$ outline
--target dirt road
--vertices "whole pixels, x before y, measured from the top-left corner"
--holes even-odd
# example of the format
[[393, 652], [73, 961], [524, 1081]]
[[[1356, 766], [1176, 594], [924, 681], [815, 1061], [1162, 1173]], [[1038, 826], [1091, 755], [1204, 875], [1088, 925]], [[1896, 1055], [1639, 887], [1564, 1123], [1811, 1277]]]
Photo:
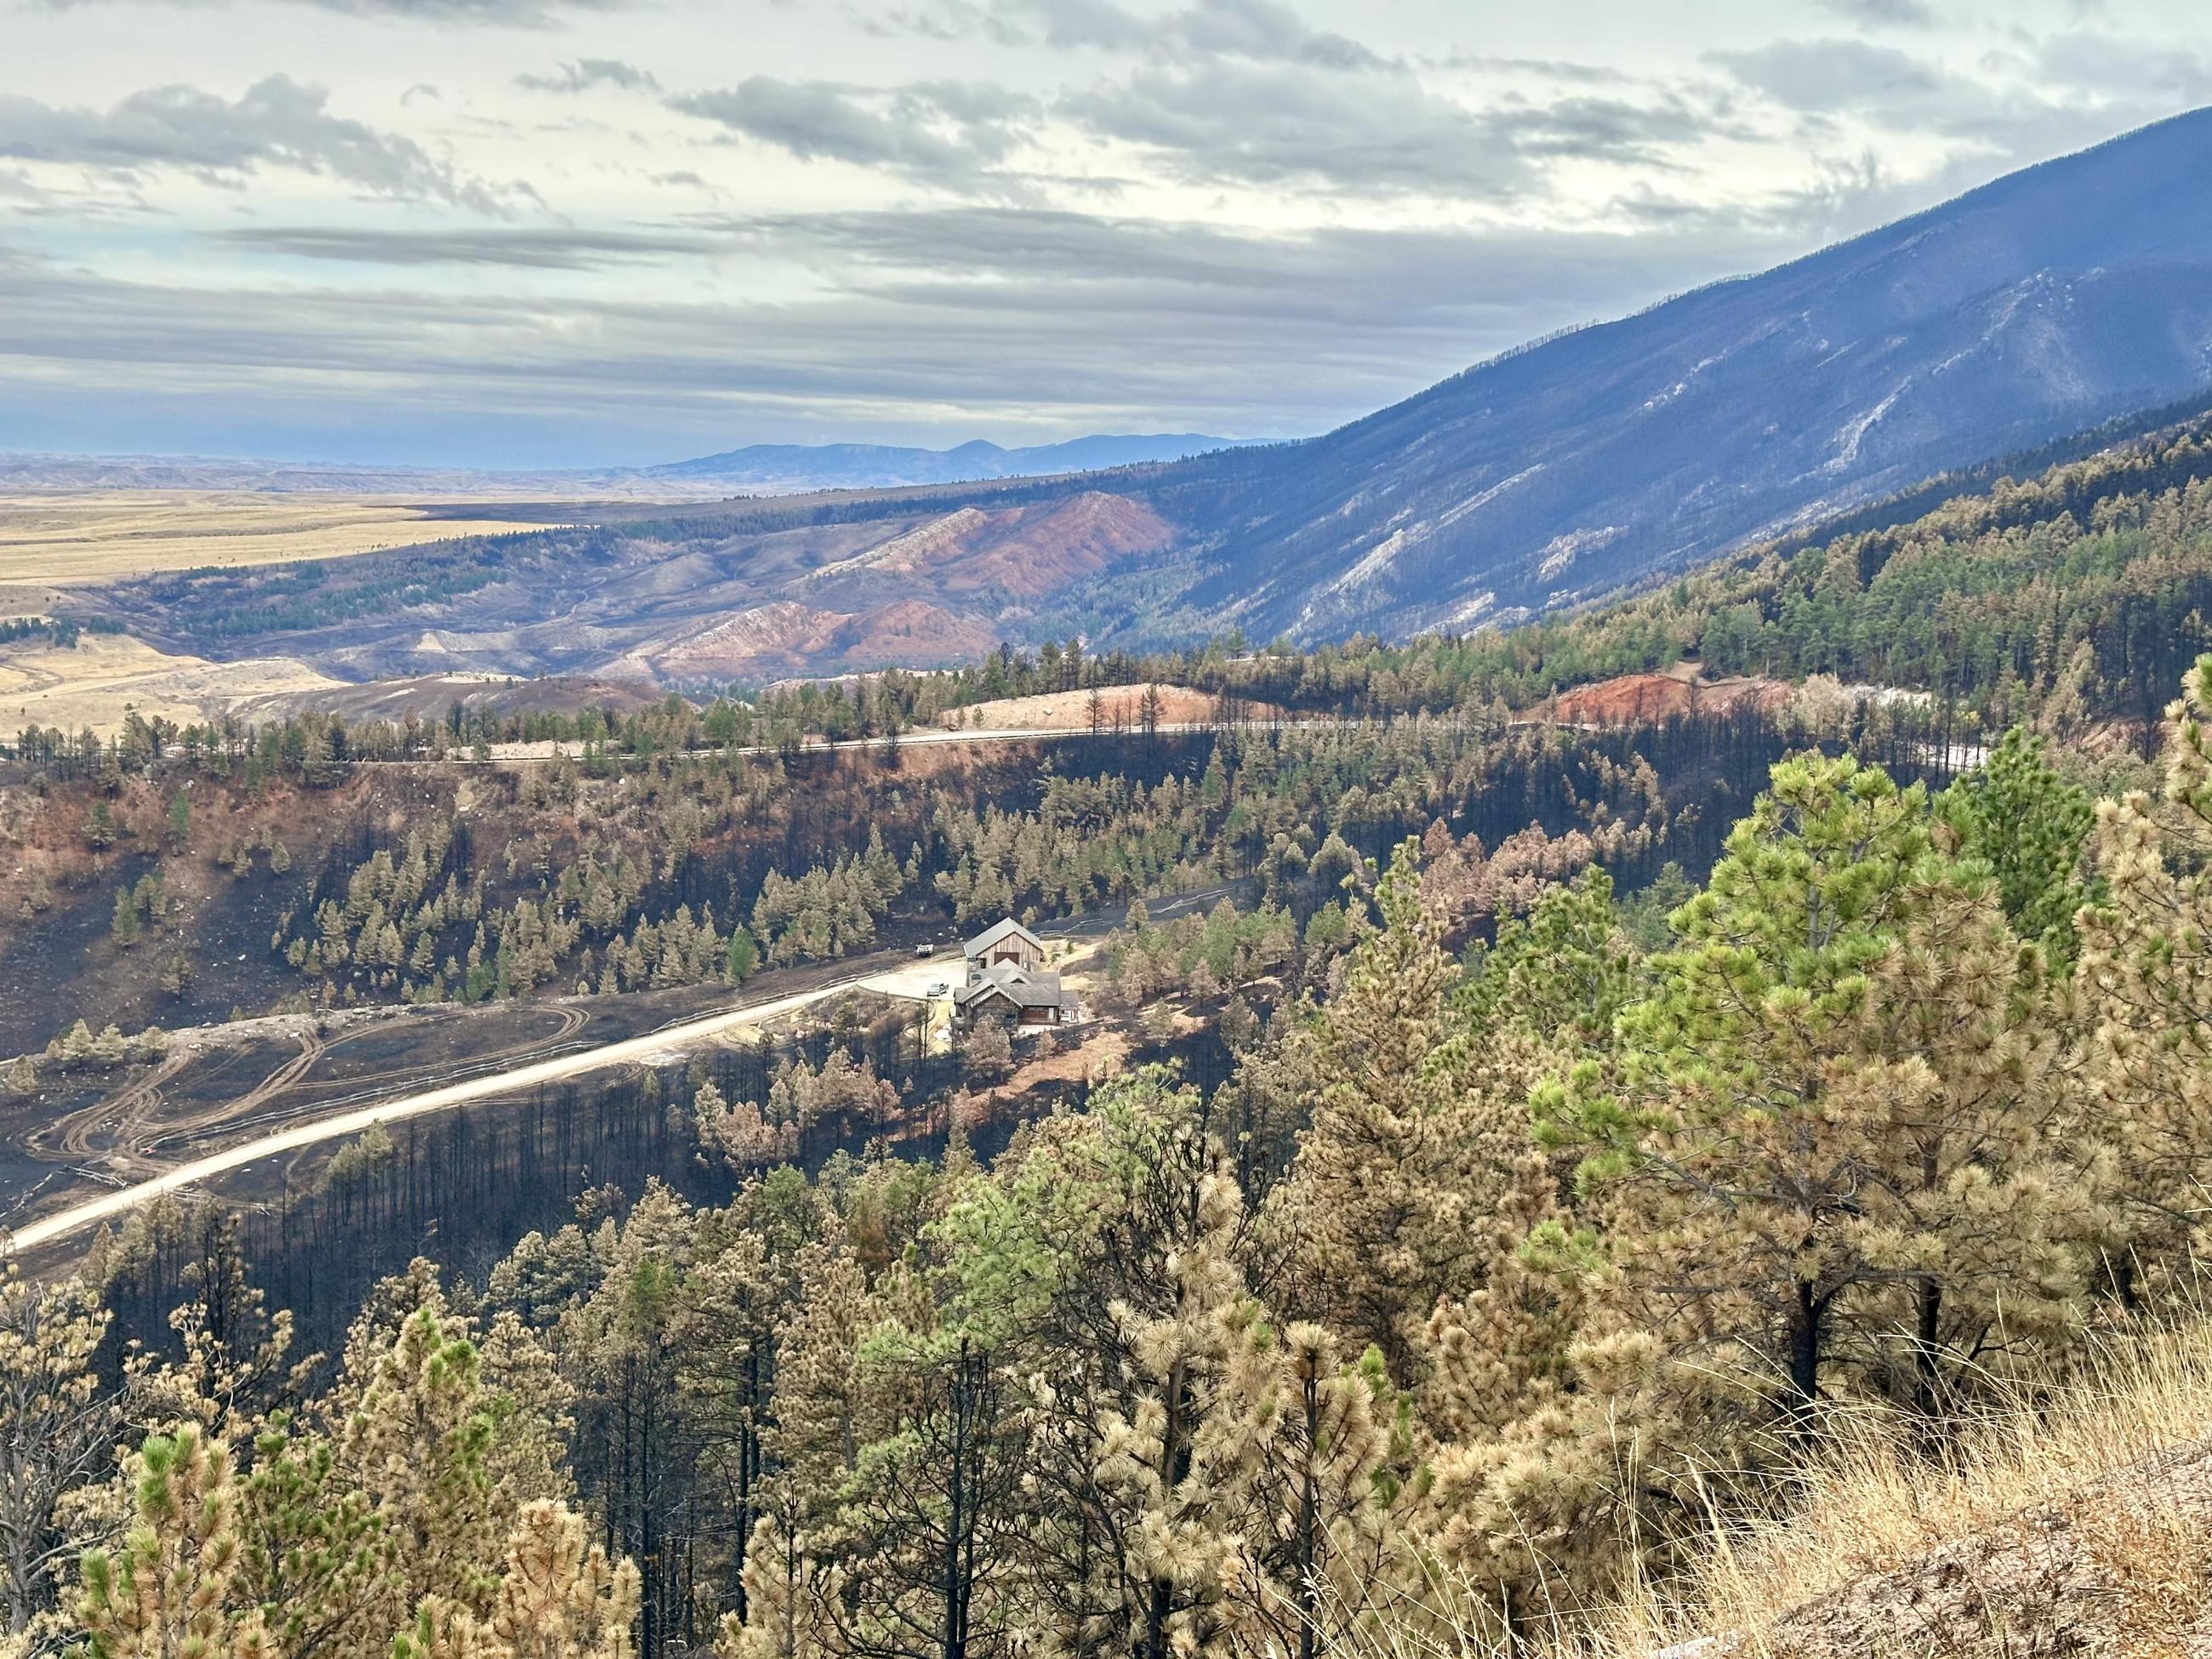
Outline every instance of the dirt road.
[[[901, 732], [893, 739], [883, 736], [824, 741], [813, 737], [798, 745], [801, 754], [868, 750], [889, 752], [894, 750], [950, 744], [999, 744], [1115, 735], [1107, 729], [1093, 733], [1087, 727], [1012, 726], [991, 728], [925, 728]], [[489, 744], [484, 763], [502, 764], [543, 763], [562, 757], [581, 759], [586, 746], [578, 740], [541, 739], [534, 741]], [[1152, 728], [1153, 735], [1184, 734], [1228, 729], [1216, 723], [1164, 722]], [[1334, 720], [1301, 720], [1277, 722], [1271, 727], [1251, 722], [1248, 729], [1309, 729], [1348, 723]], [[764, 757], [783, 752], [778, 746], [763, 744], [737, 749], [739, 756]], [[1119, 734], [1126, 738], [1144, 736], [1141, 728], [1131, 727]], [[449, 759], [467, 764], [474, 757], [455, 753]], [[615, 753], [608, 757], [618, 761], [628, 757]]]
[[32, 1249], [122, 1214], [162, 1194], [193, 1187], [216, 1176], [305, 1146], [356, 1135], [372, 1125], [441, 1111], [491, 1097], [507, 1096], [598, 1070], [647, 1061], [654, 1056], [706, 1042], [730, 1031], [776, 1019], [881, 977], [880, 972], [858, 975], [775, 1000], [695, 1019], [661, 1030], [472, 1079], [281, 1129], [175, 1166], [162, 1173], [40, 1218], [0, 1237], [0, 1257]]
[[[309, 1121], [295, 1122], [182, 1164], [9, 1231], [0, 1230], [0, 1258], [33, 1249], [127, 1212], [155, 1198], [195, 1187], [222, 1175], [310, 1146], [356, 1136], [370, 1126], [446, 1110], [607, 1068], [647, 1061], [654, 1056], [707, 1042], [730, 1031], [772, 1021], [849, 991], [860, 990], [929, 1000], [938, 981], [959, 982], [965, 959], [956, 952], [888, 967], [880, 961], [867, 969], [766, 1001], [692, 1019], [653, 1032], [538, 1060]], [[1154, 899], [1150, 912], [1157, 920], [1212, 905], [1257, 887], [1249, 879]], [[1046, 937], [1079, 938], [1100, 936], [1121, 922], [1127, 907], [1118, 906], [1040, 926]], [[105, 1101], [98, 1110], [112, 1118], [116, 1103]]]

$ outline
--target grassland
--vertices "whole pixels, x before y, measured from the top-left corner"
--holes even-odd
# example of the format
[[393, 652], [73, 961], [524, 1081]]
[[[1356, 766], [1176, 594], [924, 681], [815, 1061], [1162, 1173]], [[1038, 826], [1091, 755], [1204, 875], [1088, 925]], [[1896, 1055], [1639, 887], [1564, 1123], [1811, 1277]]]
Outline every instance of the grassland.
[[[530, 526], [508, 520], [433, 519], [419, 505], [375, 498], [153, 490], [0, 495], [0, 584], [46, 588], [95, 584], [158, 571], [215, 566], [246, 567], [305, 559], [332, 559], [454, 537], [512, 532]], [[547, 522], [558, 520], [558, 509], [548, 507]]]
[[87, 634], [71, 648], [60, 648], [42, 639], [0, 645], [0, 728], [12, 732], [33, 726], [76, 732], [88, 727], [105, 737], [117, 731], [132, 710], [150, 720], [157, 716], [184, 723], [217, 716], [250, 698], [322, 690], [338, 684], [296, 659], [279, 657], [216, 663], [192, 656], [167, 654], [128, 636]]

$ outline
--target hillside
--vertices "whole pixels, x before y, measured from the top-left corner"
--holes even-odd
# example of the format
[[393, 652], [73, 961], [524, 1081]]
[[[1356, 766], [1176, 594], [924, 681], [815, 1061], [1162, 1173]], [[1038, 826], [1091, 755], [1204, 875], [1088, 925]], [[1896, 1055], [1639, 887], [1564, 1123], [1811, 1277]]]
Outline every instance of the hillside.
[[[1224, 491], [1224, 507], [1193, 538], [1204, 569], [1185, 603], [1257, 635], [1454, 627], [1556, 605], [1790, 526], [1944, 469], [2204, 389], [2212, 323], [2212, 202], [2188, 184], [2212, 165], [2212, 112], [2198, 112], [2008, 177], [1936, 209], [1762, 275], [1706, 288], [1625, 320], [1582, 331], [1476, 368], [1361, 422], [1285, 452], [1185, 464], [1178, 477], [1206, 475]], [[1265, 502], [1254, 503], [1247, 468], [1267, 468]]]

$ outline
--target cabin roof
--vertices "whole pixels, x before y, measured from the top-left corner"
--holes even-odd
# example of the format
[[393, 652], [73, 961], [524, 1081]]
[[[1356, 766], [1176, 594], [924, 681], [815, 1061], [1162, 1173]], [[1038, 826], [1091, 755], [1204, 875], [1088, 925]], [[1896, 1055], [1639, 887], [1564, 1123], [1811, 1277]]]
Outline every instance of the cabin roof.
[[994, 995], [1003, 995], [1019, 1008], [1060, 1007], [1064, 1003], [1060, 975], [1046, 971], [1024, 972], [1011, 964], [999, 964], [955, 993], [955, 1001], [963, 1007], [972, 1007]]
[[1018, 936], [1042, 956], [1044, 950], [1043, 942], [1036, 935], [1012, 918], [1006, 918], [990, 927], [966, 943], [963, 949], [969, 957], [979, 957], [994, 946], [1010, 936]]

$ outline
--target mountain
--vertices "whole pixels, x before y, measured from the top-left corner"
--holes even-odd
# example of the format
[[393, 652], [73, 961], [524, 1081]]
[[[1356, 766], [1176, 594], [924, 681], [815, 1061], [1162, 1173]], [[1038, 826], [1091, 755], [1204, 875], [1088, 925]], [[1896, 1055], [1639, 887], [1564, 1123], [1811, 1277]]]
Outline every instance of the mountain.
[[1368, 628], [1395, 634], [1516, 618], [1796, 526], [1956, 467], [2212, 386], [2212, 111], [2198, 111], [2009, 176], [1937, 208], [1756, 276], [1720, 283], [1615, 323], [1584, 329], [1474, 368], [1399, 404], [1308, 442], [1188, 460], [1150, 483], [1151, 504], [1186, 532], [1178, 546], [1189, 573], [1173, 605], [1189, 623], [1316, 639]]
[[833, 489], [871, 489], [1073, 473], [1184, 459], [1251, 442], [1190, 434], [1091, 435], [1049, 445], [1008, 449], [979, 439], [947, 450], [853, 444], [755, 446], [681, 462], [641, 468], [497, 471], [183, 456], [84, 456], [0, 453], [0, 487], [27, 490], [118, 489], [247, 490], [281, 494], [349, 493], [399, 495], [447, 500], [476, 498], [679, 501], [737, 494], [782, 494]]
[[853, 444], [756, 446], [640, 471], [645, 478], [781, 492], [835, 489], [878, 489], [1085, 471], [1174, 460], [1237, 447], [1244, 441], [1189, 434], [1093, 435], [1050, 445], [1009, 449], [978, 439], [947, 450]]
[[[1102, 649], [1187, 641], [1238, 628], [1250, 639], [1467, 630], [1569, 607], [1844, 514], [1897, 521], [1988, 482], [1991, 462], [2044, 446], [2037, 467], [2102, 447], [2212, 400], [2212, 110], [2010, 176], [1940, 207], [1757, 276], [1732, 281], [1498, 358], [1323, 437], [1145, 463], [1126, 445], [1215, 441], [1096, 439], [1039, 451], [750, 450], [681, 464], [639, 494], [766, 495], [809, 466], [875, 477], [896, 466], [1002, 470], [994, 478], [739, 501], [595, 501], [567, 514], [578, 529], [456, 541], [331, 562], [311, 573], [195, 573], [115, 590], [103, 603], [136, 631], [205, 656], [294, 655], [343, 676], [555, 672], [704, 683], [969, 659], [997, 643], [1080, 635]], [[1079, 459], [1127, 462], [1106, 471], [1066, 473]]]

